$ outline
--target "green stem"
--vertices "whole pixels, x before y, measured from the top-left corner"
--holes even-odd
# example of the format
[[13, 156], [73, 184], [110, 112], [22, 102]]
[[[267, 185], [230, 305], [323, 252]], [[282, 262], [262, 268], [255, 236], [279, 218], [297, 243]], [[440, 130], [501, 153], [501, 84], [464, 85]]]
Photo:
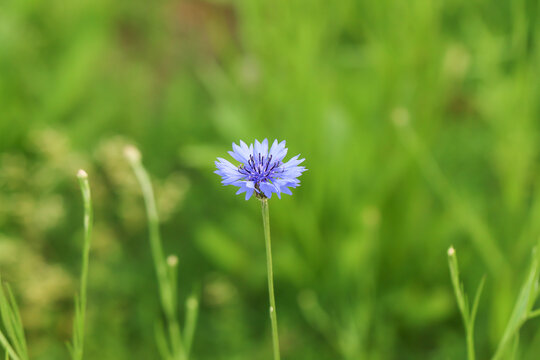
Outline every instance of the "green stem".
[[87, 288], [89, 261], [93, 220], [93, 215], [90, 186], [88, 179], [88, 175], [82, 168], [77, 174], [82, 195], [84, 207], [84, 237], [82, 257], [82, 262], [80, 280], [80, 289], [79, 293], [75, 295], [75, 316], [73, 324], [73, 336], [72, 343], [67, 345], [73, 360], [83, 360], [83, 355], [85, 332], [85, 325], [87, 302]]
[[81, 190], [84, 204], [84, 227], [85, 233], [82, 260], [82, 265], [80, 291], [80, 308], [81, 314], [79, 328], [79, 336], [80, 334], [79, 343], [79, 352], [77, 355], [77, 359], [82, 359], [83, 354], [85, 327], [85, 319], [87, 303], [87, 285], [90, 249], [93, 220], [93, 216], [91, 196], [90, 188], [87, 173], [81, 170], [78, 175]]
[[464, 292], [462, 284], [459, 277], [459, 270], [456, 252], [454, 248], [450, 247], [448, 250], [448, 258], [451, 277], [453, 287], [458, 306], [463, 319], [463, 322], [466, 333], [467, 357], [468, 360], [475, 360], [474, 331], [474, 326], [480, 298], [485, 282], [485, 278], [482, 279], [477, 289], [472, 308], [470, 308], [468, 298]]
[[159, 225], [159, 219], [152, 185], [148, 174], [141, 163], [140, 154], [135, 148], [127, 148], [126, 155], [134, 171], [142, 191], [148, 218], [149, 234], [150, 245], [153, 259], [156, 270], [161, 303], [166, 317], [169, 339], [171, 346], [174, 360], [183, 360], [187, 359], [186, 352], [182, 342], [182, 337], [180, 327], [177, 318], [176, 299], [174, 285], [175, 280], [169, 275], [161, 241]]
[[195, 295], [191, 295], [186, 302], [186, 314], [184, 330], [184, 337], [185, 341], [184, 341], [186, 349], [186, 353], [187, 357], [189, 357], [193, 340], [194, 335], [197, 321], [198, 311], [198, 305], [199, 307], [198, 301]]
[[272, 257], [271, 248], [271, 240], [270, 231], [269, 216], [268, 199], [261, 199], [264, 231], [265, 239], [267, 263], [268, 287], [269, 291], [270, 313], [272, 332], [273, 349], [274, 355], [274, 360], [279, 360], [280, 358], [279, 344], [277, 320], [275, 300], [274, 294], [273, 275]]
[[474, 331], [472, 328], [468, 327], [466, 337], [467, 346], [468, 360], [475, 360], [474, 338]]

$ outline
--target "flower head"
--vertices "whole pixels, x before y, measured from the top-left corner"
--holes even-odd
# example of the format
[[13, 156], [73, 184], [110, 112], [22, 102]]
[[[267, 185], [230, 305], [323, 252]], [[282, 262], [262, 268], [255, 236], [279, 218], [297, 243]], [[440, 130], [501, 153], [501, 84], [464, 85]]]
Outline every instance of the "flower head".
[[240, 147], [234, 143], [232, 145], [233, 151], [229, 151], [230, 156], [241, 163], [237, 166], [227, 160], [220, 158], [215, 162], [217, 169], [215, 173], [221, 176], [223, 185], [233, 185], [239, 187], [237, 194], [246, 193], [245, 197], [247, 201], [254, 193], [259, 198], [271, 198], [273, 192], [280, 198], [282, 193], [292, 195], [290, 188], [296, 188], [300, 183], [299, 176], [307, 169], [303, 166], [297, 166], [306, 159], [298, 159], [299, 155], [295, 156], [286, 162], [282, 161], [288, 152], [285, 146], [285, 140], [279, 143], [276, 139], [269, 150], [268, 141], [269, 140], [265, 139], [261, 142], [255, 139], [255, 143], [248, 145], [240, 140]]

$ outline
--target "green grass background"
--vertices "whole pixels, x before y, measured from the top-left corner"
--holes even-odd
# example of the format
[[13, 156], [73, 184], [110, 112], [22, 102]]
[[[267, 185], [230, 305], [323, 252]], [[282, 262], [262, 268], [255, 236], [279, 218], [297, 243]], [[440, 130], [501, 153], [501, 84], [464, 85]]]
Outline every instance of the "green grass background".
[[[465, 340], [447, 269], [446, 250], [453, 243], [459, 256], [466, 291], [472, 294], [483, 274], [487, 275], [476, 331], [478, 358], [489, 358], [503, 331], [540, 230], [540, 118], [540, 6], [536, 0], [471, 0], [209, 1], [3, 0], [0, 4], [0, 271], [18, 295], [33, 360], [67, 359], [65, 343], [70, 337], [82, 242], [82, 205], [75, 175], [80, 167], [89, 172], [95, 207], [95, 232], [90, 264], [86, 359], [121, 360], [158, 359], [153, 329], [161, 316], [140, 190], [121, 152], [125, 144], [137, 144], [155, 183], [166, 252], [179, 255], [180, 300], [194, 291], [201, 295], [201, 313], [193, 350], [195, 359], [270, 359], [271, 350], [260, 204], [238, 197], [213, 174], [215, 157], [224, 156], [234, 140], [287, 139], [290, 156], [301, 152], [309, 169], [293, 196], [270, 202], [278, 315], [283, 359], [465, 359]], [[540, 352], [540, 324], [533, 320], [524, 327], [520, 339], [519, 359], [537, 359]]]

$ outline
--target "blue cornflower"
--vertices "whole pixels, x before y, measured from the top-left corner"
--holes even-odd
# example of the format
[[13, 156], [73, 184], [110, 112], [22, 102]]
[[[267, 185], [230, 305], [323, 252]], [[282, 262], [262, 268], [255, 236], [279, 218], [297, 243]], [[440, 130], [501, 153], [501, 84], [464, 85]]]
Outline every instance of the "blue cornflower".
[[236, 194], [246, 192], [245, 199], [248, 200], [254, 193], [259, 199], [270, 198], [274, 192], [280, 198], [282, 193], [292, 195], [290, 188], [295, 188], [300, 185], [300, 180], [296, 179], [307, 169], [303, 166], [297, 166], [306, 159], [298, 159], [299, 155], [295, 156], [285, 163], [281, 160], [287, 155], [287, 149], [285, 146], [285, 140], [279, 143], [276, 139], [269, 150], [268, 141], [269, 140], [265, 139], [261, 142], [255, 139], [255, 144], [250, 144], [249, 147], [241, 140], [239, 146], [234, 143], [232, 145], [233, 151], [229, 151], [230, 155], [241, 164], [237, 166], [226, 160], [218, 157], [215, 163], [218, 169], [214, 172], [221, 176], [223, 185], [232, 185], [240, 187]]

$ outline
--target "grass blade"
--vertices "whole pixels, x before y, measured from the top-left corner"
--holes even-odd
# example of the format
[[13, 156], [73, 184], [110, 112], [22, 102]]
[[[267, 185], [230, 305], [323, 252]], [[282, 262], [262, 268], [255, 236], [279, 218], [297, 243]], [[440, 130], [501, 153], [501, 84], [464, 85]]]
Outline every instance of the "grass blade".
[[3, 332], [0, 331], [0, 343], [4, 348], [7, 354], [6, 357], [12, 356], [13, 360], [20, 360], [20, 359], [17, 355], [14, 350], [11, 346], [7, 340], [7, 339], [3, 333]]
[[5, 290], [0, 277], [0, 317], [6, 333], [0, 331], [0, 344], [9, 356], [14, 360], [27, 360], [26, 342], [24, 339], [24, 332], [17, 304], [11, 290], [7, 284]]
[[19, 349], [19, 353], [22, 358], [28, 358], [27, 350], [27, 346], [22, 323], [18, 306], [13, 293], [10, 286], [6, 283], [6, 291], [8, 295], [8, 299], [11, 310], [11, 316], [13, 325], [15, 332], [15, 338], [14, 342], [18, 345]]
[[481, 281], [478, 287], [476, 292], [472, 310], [471, 311], [470, 317], [471, 327], [474, 327], [474, 325], [478, 308], [480, 298], [484, 288], [485, 282], [485, 276], [484, 276]]
[[532, 314], [531, 310], [538, 293], [537, 289], [539, 276], [539, 261], [535, 253], [533, 253], [531, 264], [526, 279], [523, 284], [517, 299], [512, 313], [492, 360], [498, 360], [503, 358], [507, 351], [510, 342], [518, 333], [520, 328], [523, 324], [530, 316]]

